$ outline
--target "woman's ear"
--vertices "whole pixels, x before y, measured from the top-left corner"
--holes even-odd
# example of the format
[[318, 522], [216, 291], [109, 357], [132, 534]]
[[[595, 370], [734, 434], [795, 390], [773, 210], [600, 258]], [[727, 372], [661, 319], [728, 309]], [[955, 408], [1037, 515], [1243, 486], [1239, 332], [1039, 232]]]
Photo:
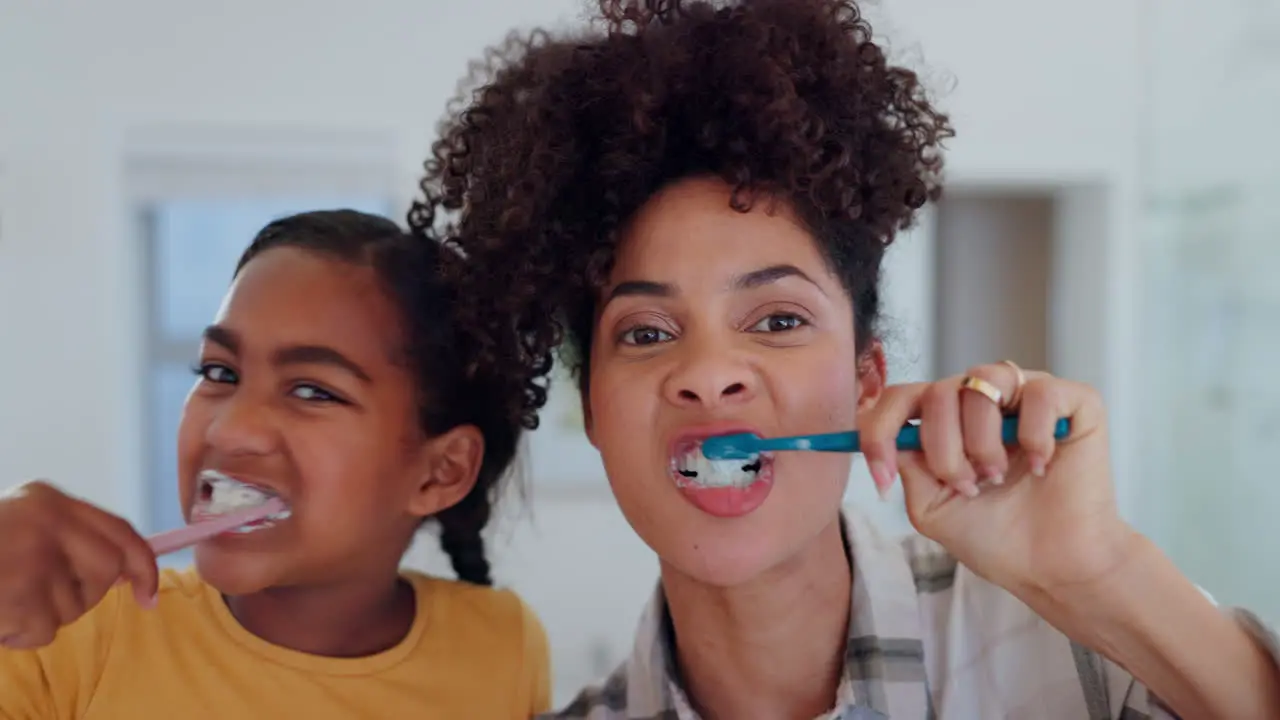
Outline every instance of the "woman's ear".
[[883, 394], [887, 381], [887, 365], [883, 345], [879, 340], [873, 340], [868, 347], [858, 358], [858, 411], [864, 410], [875, 405]]
[[418, 481], [412, 489], [409, 510], [414, 516], [425, 517], [433, 515], [460, 502], [476, 484], [484, 455], [484, 438], [480, 430], [474, 425], [460, 425], [426, 441], [423, 448], [422, 470], [418, 475]]

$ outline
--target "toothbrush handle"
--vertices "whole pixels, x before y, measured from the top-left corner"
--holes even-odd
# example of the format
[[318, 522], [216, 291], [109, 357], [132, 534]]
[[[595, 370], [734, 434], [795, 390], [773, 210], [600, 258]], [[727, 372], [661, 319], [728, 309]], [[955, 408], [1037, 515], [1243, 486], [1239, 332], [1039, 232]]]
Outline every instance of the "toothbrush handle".
[[175, 552], [222, 533], [230, 531], [252, 522], [266, 518], [276, 513], [282, 512], [286, 506], [278, 499], [273, 498], [264, 504], [231, 512], [224, 515], [153, 535], [147, 539], [154, 554], [158, 557]]
[[[897, 435], [896, 447], [900, 450], [917, 451], [922, 449], [920, 437], [920, 429], [918, 425], [907, 425]], [[1017, 445], [1018, 416], [1007, 416], [1002, 419], [1001, 434], [1003, 443], [1007, 446]], [[1054, 434], [1055, 441], [1065, 439], [1070, 433], [1070, 418], [1060, 418], [1055, 425]], [[857, 445], [857, 440], [855, 436], [853, 445]]]
[[[818, 451], [856, 453], [861, 452], [859, 432], [855, 431], [767, 439], [758, 439], [752, 448], [753, 452], [766, 451]], [[921, 451], [920, 427], [916, 425], [908, 425], [903, 427], [897, 435], [896, 449], [906, 451]], [[1003, 444], [1009, 446], [1017, 446], [1018, 416], [1007, 416], [1002, 419], [1001, 432]], [[1055, 440], [1062, 440], [1069, 436], [1071, 425], [1070, 418], [1061, 418], [1055, 423], [1054, 436]]]
[[[760, 443], [760, 450], [799, 450], [860, 453], [860, 438], [858, 432], [852, 431], [804, 436], [800, 438], [785, 438], [774, 440], [765, 440]], [[896, 449], [906, 451], [921, 451], [920, 427], [916, 425], [906, 425], [899, 433], [896, 440]], [[1017, 446], [1018, 416], [1008, 416], [1002, 419], [1001, 434], [1003, 443], [1007, 446]], [[1056, 440], [1065, 439], [1070, 433], [1070, 418], [1060, 418], [1055, 425], [1054, 436]]]
[[[859, 452], [859, 437], [856, 431], [840, 432], [807, 436], [803, 439], [804, 443], [803, 449], [815, 451], [842, 452]], [[785, 446], [780, 445], [778, 449], [802, 449], [792, 441]]]

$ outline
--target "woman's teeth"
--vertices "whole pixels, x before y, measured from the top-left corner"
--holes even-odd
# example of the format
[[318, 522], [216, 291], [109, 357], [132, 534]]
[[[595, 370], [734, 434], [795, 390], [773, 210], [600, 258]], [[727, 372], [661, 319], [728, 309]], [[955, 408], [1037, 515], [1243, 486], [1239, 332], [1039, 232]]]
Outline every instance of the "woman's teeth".
[[698, 447], [678, 454], [673, 460], [672, 467], [677, 482], [708, 488], [734, 487], [741, 488], [751, 485], [757, 478], [762, 465], [762, 458], [757, 455], [748, 460], [711, 460], [704, 456]]

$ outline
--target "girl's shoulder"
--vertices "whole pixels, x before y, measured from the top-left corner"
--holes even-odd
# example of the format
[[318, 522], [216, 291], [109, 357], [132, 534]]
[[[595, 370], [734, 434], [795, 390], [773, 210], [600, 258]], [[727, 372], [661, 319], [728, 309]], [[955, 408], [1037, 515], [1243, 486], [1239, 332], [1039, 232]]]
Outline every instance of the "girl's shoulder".
[[545, 644], [545, 630], [533, 609], [514, 590], [479, 585], [437, 577], [413, 571], [408, 571], [403, 574], [413, 585], [418, 596], [420, 609], [433, 626], [447, 621], [450, 627], [476, 635], [488, 635], [507, 639], [522, 638], [522, 645]]
[[497, 686], [510, 688], [521, 717], [549, 710], [551, 699], [550, 653], [546, 631], [533, 609], [514, 590], [481, 586], [415, 573], [405, 572], [417, 592], [423, 627], [422, 647], [432, 649], [428, 656], [444, 653], [453, 667], [461, 669], [474, 668], [471, 676], [483, 678], [490, 691]]

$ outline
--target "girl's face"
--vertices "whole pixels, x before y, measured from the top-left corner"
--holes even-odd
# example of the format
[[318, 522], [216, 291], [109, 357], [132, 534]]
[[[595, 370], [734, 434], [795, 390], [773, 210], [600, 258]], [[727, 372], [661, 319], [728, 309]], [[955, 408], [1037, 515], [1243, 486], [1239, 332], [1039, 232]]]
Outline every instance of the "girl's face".
[[178, 443], [180, 494], [186, 516], [210, 494], [210, 473], [217, 473], [281, 496], [291, 508], [291, 517], [266, 528], [243, 534], [225, 534], [196, 546], [195, 558], [200, 575], [228, 595], [241, 595], [270, 587], [336, 583], [394, 570], [420, 519], [460, 499], [474, 481], [475, 472], [450, 473], [447, 459], [458, 460], [459, 445], [478, 438], [467, 427], [429, 440], [423, 434], [417, 418], [418, 393], [414, 376], [401, 360], [401, 319], [371, 269], [296, 248], [281, 247], [267, 250], [249, 262], [235, 280], [201, 346], [198, 380], [188, 397], [180, 423]]
[[804, 227], [779, 203], [773, 209], [763, 198], [748, 214], [732, 210], [728, 185], [713, 179], [689, 179], [672, 185], [652, 198], [629, 225], [600, 304], [591, 355], [587, 405], [590, 439], [600, 451], [616, 498], [630, 523], [667, 565], [707, 583], [726, 586], [744, 582], [792, 558], [837, 518], [851, 464], [850, 455], [829, 453], [787, 453], [764, 459], [759, 466], [713, 468], [690, 461], [686, 451], [699, 437], [746, 430], [768, 436], [853, 430], [859, 403], [874, 402], [883, 384], [883, 358], [877, 345], [859, 373], [851, 299]]

